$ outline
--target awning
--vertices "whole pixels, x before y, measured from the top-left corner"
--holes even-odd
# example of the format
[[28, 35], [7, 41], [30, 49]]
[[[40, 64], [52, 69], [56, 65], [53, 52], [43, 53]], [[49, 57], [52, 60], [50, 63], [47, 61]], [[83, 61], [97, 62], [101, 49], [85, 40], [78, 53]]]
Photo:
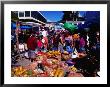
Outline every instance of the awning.
[[[31, 29], [32, 27], [33, 26], [26, 25], [22, 25], [21, 24], [20, 29]], [[11, 29], [16, 29], [16, 23], [12, 22], [11, 23]]]

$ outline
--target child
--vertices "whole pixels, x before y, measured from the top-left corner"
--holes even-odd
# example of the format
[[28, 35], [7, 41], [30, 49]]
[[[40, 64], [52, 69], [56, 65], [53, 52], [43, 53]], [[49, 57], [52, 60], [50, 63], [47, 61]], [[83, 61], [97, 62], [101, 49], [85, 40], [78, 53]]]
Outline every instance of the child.
[[26, 46], [22, 43], [20, 43], [19, 46], [20, 55], [23, 57], [24, 57], [25, 47]]
[[38, 52], [40, 50], [42, 50], [43, 45], [41, 40], [40, 37], [39, 37], [37, 41]]

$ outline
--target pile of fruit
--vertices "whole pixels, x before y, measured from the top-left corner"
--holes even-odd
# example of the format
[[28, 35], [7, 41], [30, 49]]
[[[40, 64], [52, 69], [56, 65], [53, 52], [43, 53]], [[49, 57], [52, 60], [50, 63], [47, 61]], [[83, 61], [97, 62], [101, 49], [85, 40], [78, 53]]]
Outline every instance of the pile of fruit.
[[64, 77], [64, 70], [60, 68], [56, 68], [58, 69], [54, 69], [52, 72], [52, 76], [55, 77]]
[[50, 51], [48, 52], [47, 53], [48, 57], [54, 57], [60, 55], [61, 55], [60, 51]]
[[11, 73], [12, 77], [30, 77], [35, 75], [33, 71], [32, 70], [28, 70], [21, 66], [13, 68], [12, 67], [12, 72]]
[[[36, 57], [36, 60], [30, 64], [26, 66], [23, 67], [23, 66], [16, 67], [12, 68], [12, 73], [11, 73], [13, 77], [71, 77], [69, 76], [75, 77], [73, 76], [78, 75], [77, 73], [77, 69], [78, 68], [74, 67], [74, 63], [69, 56], [70, 55], [66, 52], [65, 51], [62, 55], [59, 51], [50, 51], [46, 53], [38, 53]], [[61, 60], [61, 58], [63, 58], [66, 60]]]

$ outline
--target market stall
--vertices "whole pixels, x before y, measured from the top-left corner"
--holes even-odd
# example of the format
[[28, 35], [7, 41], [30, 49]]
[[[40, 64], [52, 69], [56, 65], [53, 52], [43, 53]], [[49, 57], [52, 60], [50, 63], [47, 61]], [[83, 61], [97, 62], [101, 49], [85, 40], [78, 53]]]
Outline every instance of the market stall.
[[[75, 64], [75, 62], [70, 60], [73, 60], [71, 59], [69, 54], [67, 53], [62, 54], [58, 51], [50, 51], [45, 53], [43, 52], [38, 53], [37, 52], [36, 57], [32, 63], [27, 65], [28, 66], [21, 66], [13, 67], [12, 70], [12, 76], [17, 77], [21, 76], [24, 77], [83, 77], [83, 75], [77, 71], [79, 70], [74, 66]], [[61, 60], [64, 58], [66, 60]]]

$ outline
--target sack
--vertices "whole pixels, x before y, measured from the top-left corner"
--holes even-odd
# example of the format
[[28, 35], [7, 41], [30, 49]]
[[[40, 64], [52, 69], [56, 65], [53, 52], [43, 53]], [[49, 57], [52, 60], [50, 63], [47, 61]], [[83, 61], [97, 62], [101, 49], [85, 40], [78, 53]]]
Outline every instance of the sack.
[[27, 58], [29, 58], [28, 53], [29, 52], [25, 52], [24, 56]]
[[70, 58], [76, 58], [77, 56], [77, 54], [73, 53], [72, 52], [72, 57]]
[[78, 57], [77, 54], [77, 52], [75, 48], [74, 49], [72, 54], [72, 58], [74, 58]]

